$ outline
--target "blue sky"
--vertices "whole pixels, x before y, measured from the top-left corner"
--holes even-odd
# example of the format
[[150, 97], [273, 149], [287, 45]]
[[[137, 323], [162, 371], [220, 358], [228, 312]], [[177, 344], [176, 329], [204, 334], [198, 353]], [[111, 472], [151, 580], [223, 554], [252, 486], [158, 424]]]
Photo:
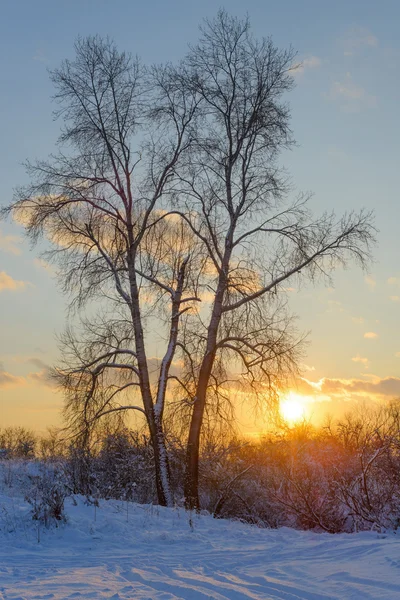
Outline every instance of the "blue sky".
[[[400, 92], [400, 43], [398, 35], [400, 4], [396, 1], [336, 1], [288, 0], [281, 2], [255, 1], [225, 1], [224, 8], [241, 17], [248, 11], [256, 36], [272, 36], [278, 47], [294, 46], [304, 67], [296, 73], [297, 86], [288, 99], [292, 108], [292, 126], [299, 146], [281, 157], [297, 189], [315, 192], [311, 204], [317, 213], [332, 208], [339, 213], [350, 208], [375, 209], [379, 243], [369, 277], [353, 268], [336, 274], [334, 288], [305, 286], [291, 294], [291, 305], [299, 316], [299, 328], [310, 332], [305, 378], [313, 383], [302, 382], [299, 390], [318, 406], [343, 405], [343, 398], [361, 401], [370, 397], [381, 401], [400, 393], [400, 266], [398, 166], [400, 127], [398, 112]], [[151, 2], [70, 0], [66, 2], [2, 0], [0, 27], [0, 165], [0, 204], [10, 202], [14, 188], [26, 180], [22, 162], [27, 158], [45, 157], [54, 150], [60, 124], [52, 120], [52, 90], [47, 71], [73, 55], [73, 42], [78, 35], [108, 34], [123, 48], [152, 63], [180, 59], [190, 42], [195, 40], [202, 17], [214, 15], [219, 5], [208, 0], [198, 3], [187, 1]], [[22, 229], [9, 223], [0, 223], [0, 424], [30, 424], [40, 428], [57, 421], [60, 400], [42, 378], [45, 366], [57, 359], [56, 333], [63, 329], [66, 306], [49, 271], [38, 261], [39, 251], [22, 240]]]

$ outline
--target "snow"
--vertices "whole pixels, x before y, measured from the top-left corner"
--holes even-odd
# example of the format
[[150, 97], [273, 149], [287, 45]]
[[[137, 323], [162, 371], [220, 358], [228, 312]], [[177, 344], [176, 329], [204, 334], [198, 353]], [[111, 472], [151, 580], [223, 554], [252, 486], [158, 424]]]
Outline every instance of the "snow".
[[333, 535], [292, 530], [287, 528], [268, 530], [228, 520], [217, 520], [208, 515], [189, 514], [182, 509], [172, 509], [114, 501], [100, 501], [100, 507], [89, 506], [83, 497], [68, 498], [66, 502], [67, 523], [47, 529], [41, 525], [39, 544], [37, 524], [30, 517], [30, 507], [16, 487], [7, 488], [1, 481], [4, 489], [0, 491], [0, 599], [73, 599], [100, 598], [133, 599], [248, 599], [314, 600], [321, 599], [400, 599], [400, 537], [394, 533], [382, 534], [375, 532]]

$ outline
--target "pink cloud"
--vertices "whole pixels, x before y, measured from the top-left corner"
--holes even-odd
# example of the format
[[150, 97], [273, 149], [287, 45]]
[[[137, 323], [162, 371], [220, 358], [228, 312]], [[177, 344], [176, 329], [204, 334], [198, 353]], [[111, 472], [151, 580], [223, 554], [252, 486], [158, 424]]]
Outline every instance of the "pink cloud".
[[7, 290], [10, 291], [21, 291], [25, 289], [30, 283], [23, 281], [19, 281], [14, 279], [4, 271], [0, 271], [0, 292]]

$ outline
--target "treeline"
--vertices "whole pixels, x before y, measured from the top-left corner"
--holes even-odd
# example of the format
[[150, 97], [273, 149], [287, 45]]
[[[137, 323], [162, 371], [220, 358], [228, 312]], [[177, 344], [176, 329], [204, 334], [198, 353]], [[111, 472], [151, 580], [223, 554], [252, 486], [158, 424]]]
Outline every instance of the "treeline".
[[[351, 532], [369, 529], [396, 529], [400, 524], [400, 401], [383, 409], [352, 413], [339, 420], [332, 420], [317, 428], [306, 422], [277, 431], [256, 441], [232, 437], [228, 440], [210, 438], [203, 443], [200, 463], [201, 507], [219, 518], [233, 518], [265, 527], [285, 526], [331, 532]], [[152, 444], [147, 436], [121, 426], [117, 431], [109, 431], [105, 428], [88, 451], [78, 443], [65, 440], [60, 432], [54, 431], [45, 438], [40, 438], [23, 428], [0, 429], [0, 445], [6, 484], [13, 485], [11, 465], [14, 459], [29, 459], [39, 461], [41, 466], [34, 478], [35, 490], [50, 498], [63, 498], [68, 495], [83, 494], [93, 503], [107, 498], [146, 503], [157, 502], [157, 495]], [[170, 434], [168, 443], [171, 465], [171, 484], [176, 505], [183, 504], [185, 444]]]

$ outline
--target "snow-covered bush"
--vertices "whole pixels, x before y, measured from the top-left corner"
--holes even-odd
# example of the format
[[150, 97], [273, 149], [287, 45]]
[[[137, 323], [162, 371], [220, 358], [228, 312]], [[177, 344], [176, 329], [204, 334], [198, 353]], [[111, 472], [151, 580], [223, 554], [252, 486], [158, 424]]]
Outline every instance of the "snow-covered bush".
[[127, 429], [125, 429], [116, 433], [107, 435], [102, 442], [101, 449], [93, 464], [96, 474], [97, 486], [102, 497], [107, 498], [121, 499], [145, 503], [154, 501], [155, 495], [155, 482], [153, 470], [153, 452], [149, 439]]
[[91, 453], [80, 445], [72, 445], [69, 448], [67, 456], [65, 459], [63, 468], [66, 482], [70, 488], [73, 494], [81, 494], [87, 496], [92, 495], [93, 481], [93, 474], [94, 470], [93, 465], [93, 457]]
[[62, 471], [59, 467], [46, 465], [42, 464], [37, 474], [33, 475], [29, 475], [29, 484], [25, 492], [25, 499], [32, 507], [32, 518], [45, 524], [46, 528], [54, 521], [55, 523], [65, 521], [64, 505], [65, 499], [68, 494], [68, 489], [63, 481], [63, 475]]

